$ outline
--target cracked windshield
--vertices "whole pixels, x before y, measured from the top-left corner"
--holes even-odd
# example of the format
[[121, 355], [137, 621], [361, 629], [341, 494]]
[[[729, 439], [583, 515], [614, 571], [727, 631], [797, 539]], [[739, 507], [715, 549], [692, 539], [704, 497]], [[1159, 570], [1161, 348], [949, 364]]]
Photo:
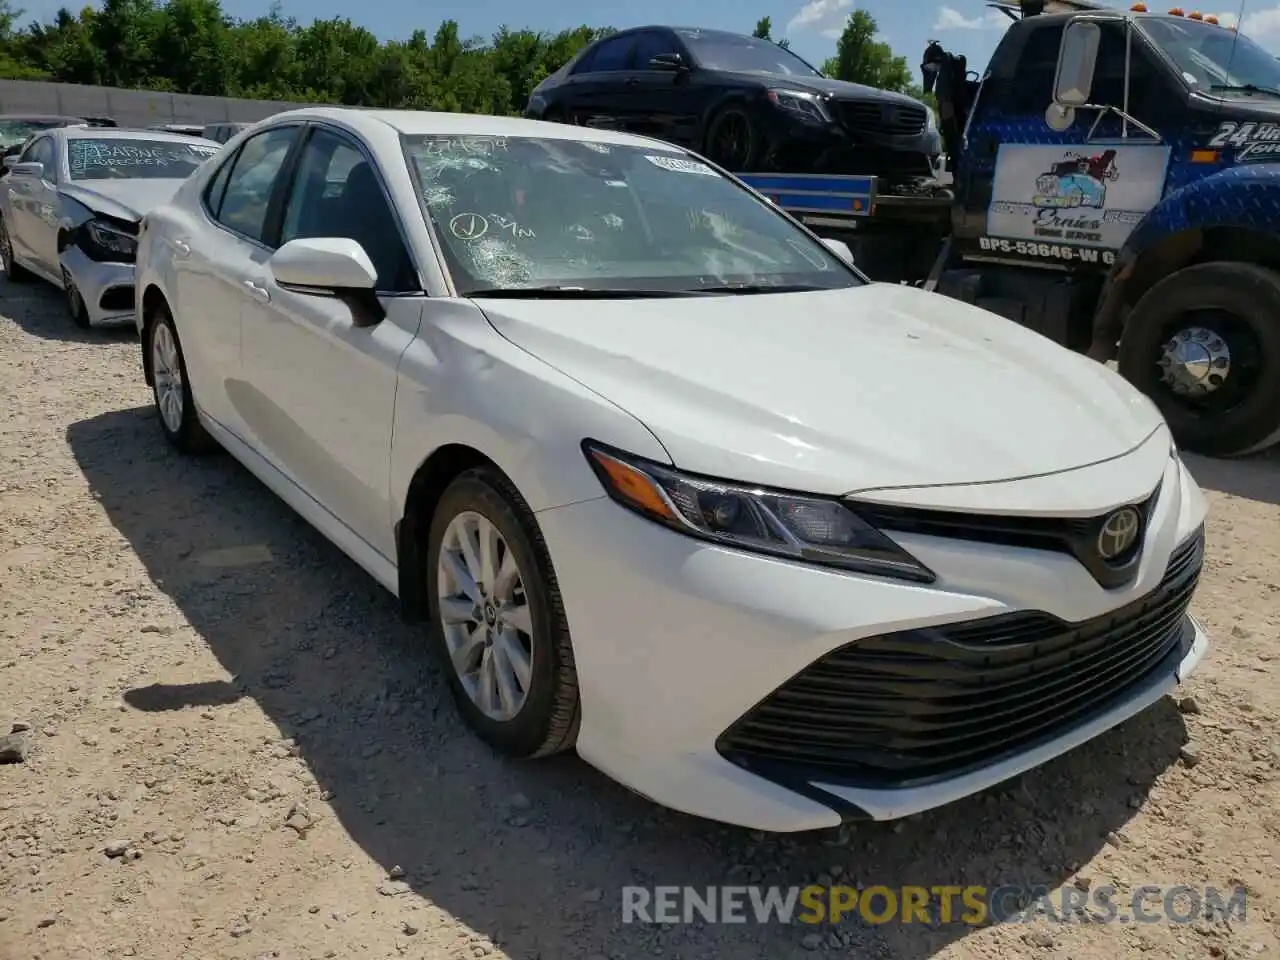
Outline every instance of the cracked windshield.
[[114, 138], [73, 138], [68, 143], [68, 162], [72, 180], [127, 179], [184, 179], [206, 159], [218, 152], [216, 147], [162, 140]]
[[408, 137], [405, 145], [426, 208], [463, 295], [488, 291], [535, 288], [642, 289], [672, 293], [733, 289], [832, 289], [858, 285], [861, 280], [828, 251], [765, 204], [706, 165], [660, 147], [644, 148], [555, 139], [482, 137]]

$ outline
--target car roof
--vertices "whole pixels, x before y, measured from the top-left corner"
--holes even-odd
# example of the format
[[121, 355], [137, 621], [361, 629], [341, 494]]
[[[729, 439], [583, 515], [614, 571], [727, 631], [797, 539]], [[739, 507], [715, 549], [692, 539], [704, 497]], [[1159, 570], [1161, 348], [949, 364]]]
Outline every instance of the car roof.
[[671, 144], [645, 137], [602, 129], [519, 118], [457, 113], [330, 107], [302, 108], [273, 115], [268, 122], [316, 120], [340, 123], [368, 136], [376, 136], [378, 128], [390, 127], [398, 133], [406, 135], [524, 137], [622, 145], [661, 149], [669, 153], [684, 152]]
[[61, 121], [82, 122], [85, 118], [72, 115], [19, 114], [0, 114], [0, 120], [34, 121], [38, 122], [51, 121]]
[[221, 147], [217, 142], [200, 137], [173, 132], [160, 129], [117, 127], [74, 127], [64, 128], [63, 133], [68, 139], [146, 139], [164, 142], [187, 143], [195, 142], [200, 144]]

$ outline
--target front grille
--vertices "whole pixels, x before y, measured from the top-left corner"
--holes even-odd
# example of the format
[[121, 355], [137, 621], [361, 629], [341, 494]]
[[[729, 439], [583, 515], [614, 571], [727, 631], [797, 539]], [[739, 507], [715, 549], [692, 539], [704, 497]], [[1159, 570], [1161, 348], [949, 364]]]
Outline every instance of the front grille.
[[925, 107], [921, 105], [902, 104], [878, 101], [851, 101], [837, 100], [834, 104], [841, 122], [854, 133], [868, 133], [892, 136], [913, 136], [921, 133], [925, 130], [927, 116]]
[[988, 764], [1060, 734], [1102, 712], [1180, 653], [1185, 618], [1203, 563], [1203, 529], [1175, 550], [1160, 586], [1145, 597], [1098, 617], [1071, 625], [1045, 612], [1025, 611], [866, 638], [827, 654], [781, 686], [723, 733], [716, 747], [726, 759], [766, 776], [789, 780], [818, 779], [875, 787], [903, 786], [954, 776]]
[[911, 508], [851, 501], [850, 505], [859, 516], [874, 526], [885, 531], [932, 536], [1061, 552], [1074, 556], [1103, 587], [1114, 588], [1130, 581], [1137, 571], [1150, 517], [1159, 497], [1160, 484], [1144, 501], [1131, 504], [1140, 514], [1137, 548], [1113, 561], [1104, 560], [1097, 548], [1098, 536], [1103, 524], [1113, 511], [1095, 517], [1071, 518], [981, 514]]

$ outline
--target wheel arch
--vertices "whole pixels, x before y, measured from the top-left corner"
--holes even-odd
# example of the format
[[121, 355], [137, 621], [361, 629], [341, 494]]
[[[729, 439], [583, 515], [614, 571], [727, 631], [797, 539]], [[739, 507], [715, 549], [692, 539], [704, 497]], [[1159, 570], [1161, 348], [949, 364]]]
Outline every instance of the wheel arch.
[[163, 307], [172, 313], [166, 297], [157, 285], [152, 282], [145, 285], [139, 300], [143, 313], [143, 327], [140, 335], [145, 383], [149, 386], [154, 386], [154, 374], [151, 362], [150, 351], [147, 346], [154, 315], [158, 308]]
[[425, 578], [424, 555], [427, 532], [439, 501], [452, 481], [466, 471], [483, 467], [497, 471], [518, 489], [510, 474], [491, 458], [476, 448], [465, 443], [447, 443], [437, 448], [422, 461], [410, 480], [405, 499], [404, 514], [397, 522], [394, 529], [398, 574], [398, 591], [402, 617], [409, 623], [423, 622], [428, 612]]
[[1169, 193], [1137, 224], [1122, 248], [1105, 283], [1094, 325], [1095, 348], [1105, 343], [1110, 349], [1122, 335], [1129, 313], [1145, 293], [1161, 279], [1178, 270], [1207, 261], [1250, 262], [1280, 270], [1280, 232], [1275, 225], [1280, 219], [1280, 163], [1226, 168]]

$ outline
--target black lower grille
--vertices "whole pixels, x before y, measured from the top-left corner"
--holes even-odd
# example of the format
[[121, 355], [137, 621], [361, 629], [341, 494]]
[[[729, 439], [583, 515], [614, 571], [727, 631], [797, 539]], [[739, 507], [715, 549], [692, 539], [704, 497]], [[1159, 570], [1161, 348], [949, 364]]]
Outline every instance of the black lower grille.
[[1150, 594], [1108, 614], [1073, 624], [1035, 610], [861, 639], [816, 661], [752, 709], [721, 736], [716, 749], [729, 760], [764, 774], [799, 779], [818, 777], [869, 786], [897, 786], [953, 776], [984, 765], [1059, 734], [1101, 712], [1180, 652], [1185, 616], [1203, 564], [1203, 530], [1175, 550], [1160, 586]]
[[872, 100], [868, 101], [834, 101], [840, 121], [854, 133], [869, 133], [893, 136], [913, 136], [922, 133], [926, 126], [927, 113], [923, 106]]

